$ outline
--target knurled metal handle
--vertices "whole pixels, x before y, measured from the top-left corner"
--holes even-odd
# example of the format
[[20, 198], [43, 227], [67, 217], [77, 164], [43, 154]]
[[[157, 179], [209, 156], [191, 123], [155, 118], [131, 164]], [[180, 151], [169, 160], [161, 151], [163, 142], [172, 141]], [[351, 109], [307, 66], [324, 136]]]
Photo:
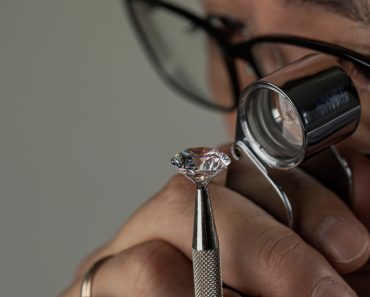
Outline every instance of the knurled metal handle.
[[200, 251], [193, 249], [192, 251], [193, 265], [194, 283], [195, 293], [195, 297], [222, 297], [223, 295], [221, 269], [220, 253], [219, 249], [207, 250]]

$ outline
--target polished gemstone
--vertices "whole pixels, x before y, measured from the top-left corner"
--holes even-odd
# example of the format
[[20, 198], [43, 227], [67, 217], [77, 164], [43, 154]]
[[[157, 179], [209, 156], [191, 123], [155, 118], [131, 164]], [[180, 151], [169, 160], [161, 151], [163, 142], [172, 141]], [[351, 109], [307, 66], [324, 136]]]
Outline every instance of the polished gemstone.
[[219, 151], [217, 149], [205, 147], [198, 147], [196, 148], [190, 148], [183, 151], [175, 155], [171, 160], [171, 164], [177, 168], [179, 172], [180, 172], [188, 177], [196, 183], [198, 187], [205, 187], [212, 179], [223, 171], [230, 163], [230, 158], [226, 154]]

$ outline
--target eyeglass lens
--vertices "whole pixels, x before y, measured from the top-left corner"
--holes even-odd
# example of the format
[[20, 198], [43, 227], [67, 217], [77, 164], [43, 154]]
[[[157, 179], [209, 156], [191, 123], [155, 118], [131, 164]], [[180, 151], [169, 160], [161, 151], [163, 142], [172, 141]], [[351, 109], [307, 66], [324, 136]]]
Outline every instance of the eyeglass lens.
[[[230, 108], [234, 106], [235, 102], [235, 96], [229, 70], [226, 64], [224, 54], [217, 41], [213, 40], [207, 32], [189, 19], [160, 6], [153, 6], [144, 1], [133, 1], [133, 8], [141, 31], [151, 51], [154, 56], [160, 70], [168, 82], [182, 91], [187, 93], [199, 99], [222, 108]], [[254, 74], [252, 79], [250, 78], [251, 72], [251, 67], [244, 61], [239, 60], [235, 64], [240, 78], [243, 80], [247, 72], [250, 82], [256, 78]], [[205, 9], [194, 4], [192, 8], [199, 11], [198, 16], [207, 15]], [[194, 2], [199, 5], [199, 1], [191, 0], [187, 5]], [[180, 1], [173, 0], [169, 3]], [[245, 87], [244, 83], [241, 87]]]
[[[298, 46], [272, 42], [267, 42], [265, 43], [259, 43], [254, 45], [251, 51], [258, 68], [262, 76], [265, 76], [309, 54], [314, 53], [318, 53], [318, 51]], [[345, 70], [351, 77], [358, 90], [365, 90], [368, 94], [370, 91], [370, 75], [351, 62], [343, 60], [339, 60]]]

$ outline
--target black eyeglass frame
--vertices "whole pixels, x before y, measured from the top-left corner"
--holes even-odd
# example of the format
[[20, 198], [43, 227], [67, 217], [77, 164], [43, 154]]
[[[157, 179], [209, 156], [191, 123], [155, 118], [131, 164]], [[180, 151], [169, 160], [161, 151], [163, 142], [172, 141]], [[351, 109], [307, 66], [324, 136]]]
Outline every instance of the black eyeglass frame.
[[[255, 45], [263, 43], [278, 43], [297, 46], [310, 49], [337, 57], [345, 61], [351, 62], [362, 70], [370, 75], [370, 58], [350, 49], [323, 41], [295, 36], [287, 35], [266, 35], [260, 36], [238, 43], [232, 43], [226, 39], [220, 31], [209, 21], [207, 17], [202, 18], [183, 8], [161, 0], [122, 0], [122, 4], [126, 4], [130, 19], [140, 40], [157, 72], [168, 85], [177, 92], [179, 92], [193, 102], [216, 111], [226, 112], [230, 112], [236, 109], [240, 93], [240, 84], [235, 65], [235, 59], [239, 58], [247, 62], [253, 69], [258, 78], [262, 77], [261, 72], [256, 61], [253, 56], [252, 50]], [[134, 2], [145, 2], [152, 6], [156, 6], [160, 7], [189, 20], [195, 25], [206, 32], [214, 40], [221, 50], [230, 77], [234, 98], [233, 106], [228, 107], [224, 107], [214, 104], [191, 92], [184, 87], [165, 71], [162, 63], [150, 44], [140, 26], [140, 23], [135, 13]]]

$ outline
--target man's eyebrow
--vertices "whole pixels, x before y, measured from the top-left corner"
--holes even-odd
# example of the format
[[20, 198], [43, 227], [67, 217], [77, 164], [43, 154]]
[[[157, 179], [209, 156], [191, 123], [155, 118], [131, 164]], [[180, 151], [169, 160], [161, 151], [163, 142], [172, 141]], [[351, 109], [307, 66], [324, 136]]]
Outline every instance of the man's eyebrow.
[[336, 13], [349, 19], [354, 21], [359, 22], [366, 24], [370, 24], [370, 17], [369, 4], [367, 0], [286, 0], [286, 3], [289, 4], [299, 5], [303, 4], [316, 5], [324, 7], [328, 10], [332, 12]]

